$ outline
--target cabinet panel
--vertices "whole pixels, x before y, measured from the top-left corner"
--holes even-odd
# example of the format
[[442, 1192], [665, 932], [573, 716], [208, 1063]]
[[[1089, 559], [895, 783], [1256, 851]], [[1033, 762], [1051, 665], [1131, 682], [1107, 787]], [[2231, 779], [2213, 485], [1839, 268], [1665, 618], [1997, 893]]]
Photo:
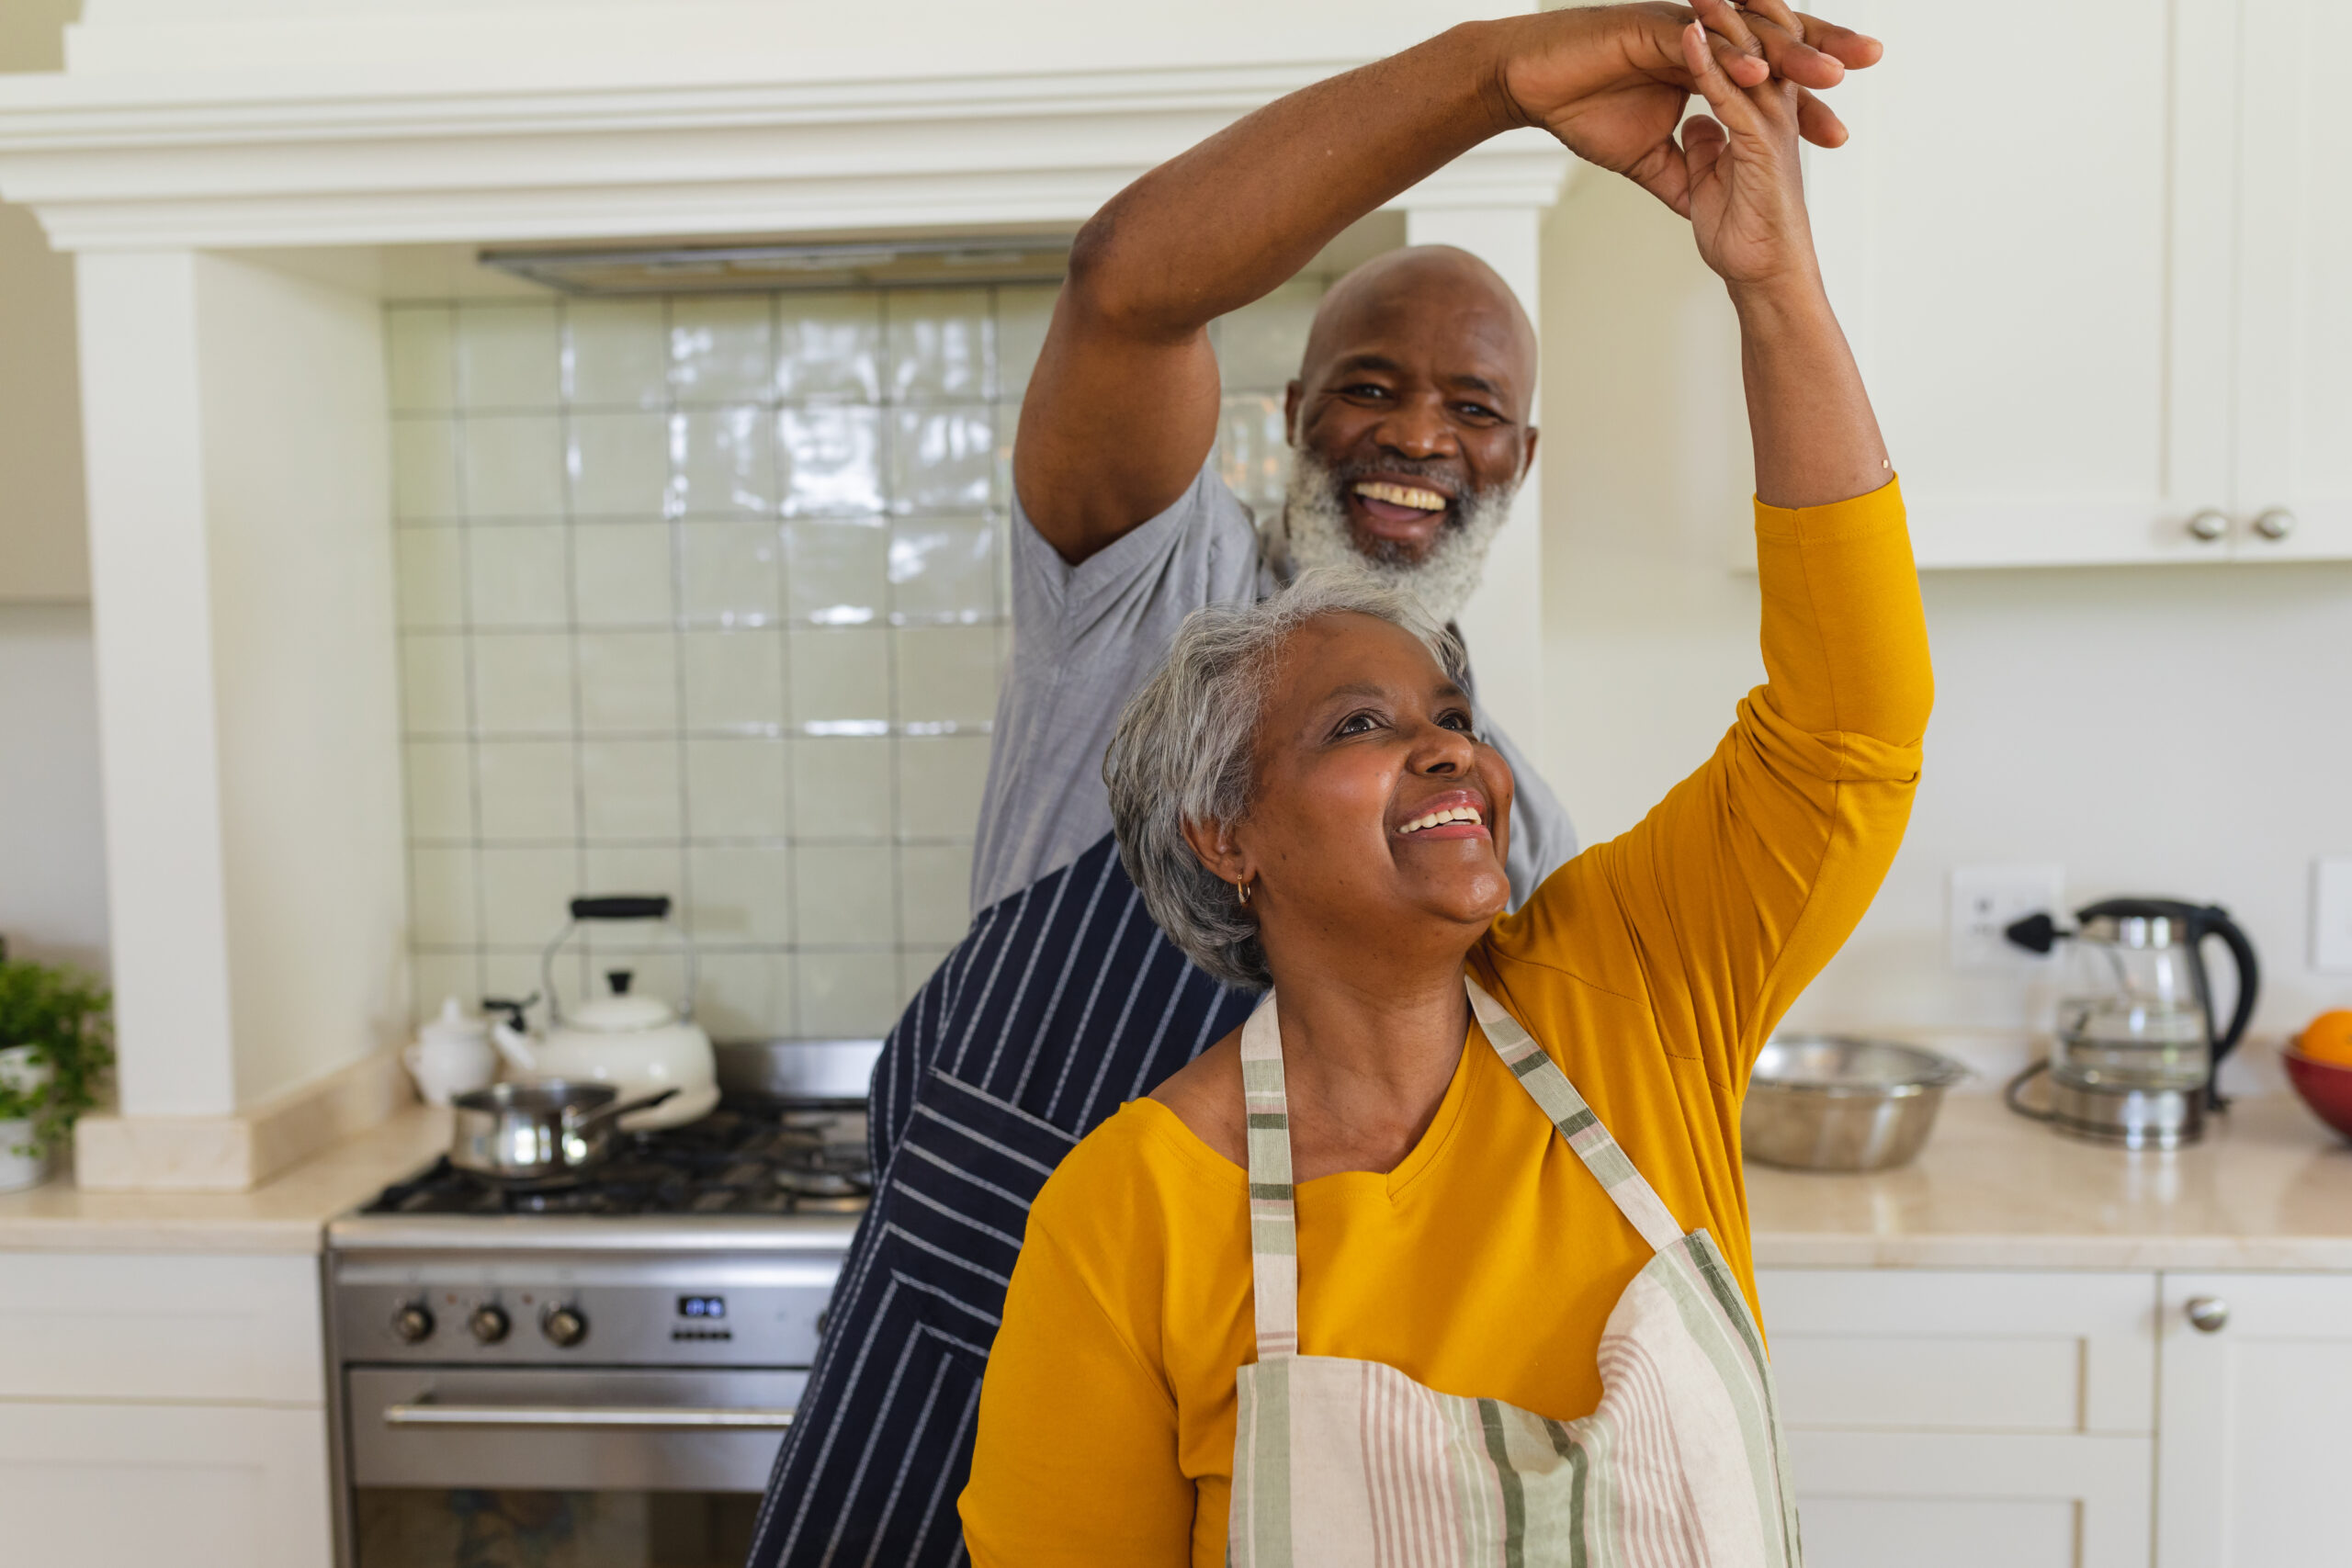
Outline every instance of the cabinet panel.
[[0, 1253], [0, 1398], [151, 1399], [324, 1404], [322, 1308], [316, 1259], [307, 1257]]
[[2080, 1437], [1797, 1431], [1789, 1435], [1807, 1568], [1918, 1568], [1922, 1565], [2021, 1564], [2033, 1568], [2147, 1568], [2154, 1438], [2143, 1437]]
[[[2338, 129], [2340, 69], [2312, 41], [2341, 23], [2341, 7], [2316, 0], [2244, 0], [2247, 72], [2239, 163], [2238, 270], [2243, 281], [2237, 370], [2239, 387], [2237, 510], [2248, 528], [2236, 551], [2249, 560], [2352, 557], [2352, 168], [2344, 158]], [[2274, 541], [2251, 529], [2252, 520], [2273, 506], [2290, 509], [2296, 524], [2286, 538]]]
[[[2352, 1276], [2167, 1275], [2163, 1281], [2162, 1436], [2158, 1467], [2158, 1568], [2338, 1568], [2346, 1558], [2346, 1463], [2352, 1451]], [[2213, 1333], [2199, 1332], [2187, 1318], [2188, 1303], [2202, 1296], [2226, 1304], [2228, 1321]]]
[[0, 1404], [0, 1519], [6, 1520], [7, 1560], [53, 1568], [117, 1568], [134, 1563], [170, 1563], [175, 1568], [327, 1568], [332, 1557], [325, 1418], [322, 1411], [177, 1405]]
[[1765, 1270], [1758, 1280], [1785, 1422], [1792, 1426], [1933, 1431], [2098, 1432], [2143, 1434], [2154, 1430], [2155, 1285], [2149, 1275], [1899, 1270]]
[[[1913, 535], [1922, 566], [2225, 558], [2229, 546], [2195, 541], [2183, 525], [2194, 509], [2226, 504], [2228, 235], [2177, 220], [2184, 182], [2202, 178], [2202, 161], [2175, 168], [2172, 39], [2156, 17], [2122, 28], [2104, 7], [1990, 0], [1970, 13], [1991, 35], [2034, 39], [1997, 69], [1997, 102], [2033, 105], [2031, 114], [1990, 112], [1984, 62], [1940, 45], [1949, 15], [1925, 0], [1876, 0], [1850, 20], [1888, 40], [1886, 61], [1839, 88], [1838, 107], [1855, 130], [1849, 146], [1808, 159], [1812, 197], [1830, 291], [1855, 344], [1912, 508]], [[2221, 257], [2222, 295], [2211, 294], [2206, 253], [2174, 254], [2182, 231]], [[2174, 303], [2183, 283], [2201, 284], [2199, 310], [2177, 321]], [[2176, 0], [2183, 17], [2207, 17], [2222, 0]], [[2098, 60], [2098, 91], [2084, 91], [2080, 62]], [[2214, 173], [2230, 175], [2225, 137]]]

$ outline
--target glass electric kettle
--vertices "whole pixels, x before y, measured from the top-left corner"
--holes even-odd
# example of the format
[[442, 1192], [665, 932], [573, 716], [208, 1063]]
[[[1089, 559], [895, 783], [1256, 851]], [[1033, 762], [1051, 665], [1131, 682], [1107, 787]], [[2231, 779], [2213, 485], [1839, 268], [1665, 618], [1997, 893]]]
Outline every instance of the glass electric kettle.
[[[2259, 977], [2256, 957], [2244, 931], [2221, 908], [2154, 898], [2118, 898], [2080, 908], [2073, 931], [2060, 930], [2047, 914], [2031, 916], [2007, 928], [2010, 942], [2044, 954], [2061, 939], [2071, 942], [2052, 1057], [2012, 1082], [2008, 1098], [2011, 1107], [2079, 1134], [2135, 1147], [2175, 1148], [2200, 1137], [2204, 1111], [2224, 1108], [2214, 1084], [2220, 1062], [2240, 1042], [2254, 1010]], [[2202, 946], [2214, 937], [2229, 948], [2238, 977], [2229, 1027], [2217, 1028]], [[2051, 1079], [2048, 1111], [2028, 1110], [2017, 1092], [2045, 1069]]]

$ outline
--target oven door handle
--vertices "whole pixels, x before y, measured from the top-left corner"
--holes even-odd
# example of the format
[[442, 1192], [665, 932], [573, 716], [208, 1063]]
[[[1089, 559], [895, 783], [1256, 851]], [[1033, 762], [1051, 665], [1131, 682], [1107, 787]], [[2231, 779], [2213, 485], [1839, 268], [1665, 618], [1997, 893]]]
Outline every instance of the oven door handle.
[[654, 1430], [783, 1430], [790, 1427], [795, 1414], [792, 1408], [663, 1405], [525, 1405], [440, 1404], [428, 1395], [413, 1403], [388, 1404], [381, 1413], [384, 1425], [394, 1427], [542, 1428]]

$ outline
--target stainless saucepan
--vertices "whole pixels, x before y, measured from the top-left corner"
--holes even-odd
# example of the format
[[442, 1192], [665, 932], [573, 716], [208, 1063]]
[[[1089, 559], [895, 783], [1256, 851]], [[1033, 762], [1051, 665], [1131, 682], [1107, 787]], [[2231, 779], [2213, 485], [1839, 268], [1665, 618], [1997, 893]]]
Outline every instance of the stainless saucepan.
[[457, 1168], [511, 1187], [556, 1187], [576, 1181], [606, 1156], [622, 1115], [663, 1102], [679, 1092], [674, 1087], [654, 1095], [622, 1100], [616, 1088], [603, 1083], [548, 1080], [531, 1083], [503, 1083], [455, 1096], [451, 1101], [455, 1113], [450, 1161]]

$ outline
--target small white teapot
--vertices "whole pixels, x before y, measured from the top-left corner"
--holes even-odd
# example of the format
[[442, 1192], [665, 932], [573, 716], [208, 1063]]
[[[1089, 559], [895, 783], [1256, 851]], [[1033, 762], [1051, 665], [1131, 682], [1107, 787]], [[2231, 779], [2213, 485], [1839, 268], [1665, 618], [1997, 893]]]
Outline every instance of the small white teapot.
[[454, 1096], [489, 1086], [495, 1079], [499, 1059], [489, 1041], [487, 1024], [466, 1013], [457, 997], [446, 997], [439, 1017], [424, 1025], [416, 1041], [403, 1048], [402, 1057], [422, 1098], [430, 1105], [447, 1107]]

